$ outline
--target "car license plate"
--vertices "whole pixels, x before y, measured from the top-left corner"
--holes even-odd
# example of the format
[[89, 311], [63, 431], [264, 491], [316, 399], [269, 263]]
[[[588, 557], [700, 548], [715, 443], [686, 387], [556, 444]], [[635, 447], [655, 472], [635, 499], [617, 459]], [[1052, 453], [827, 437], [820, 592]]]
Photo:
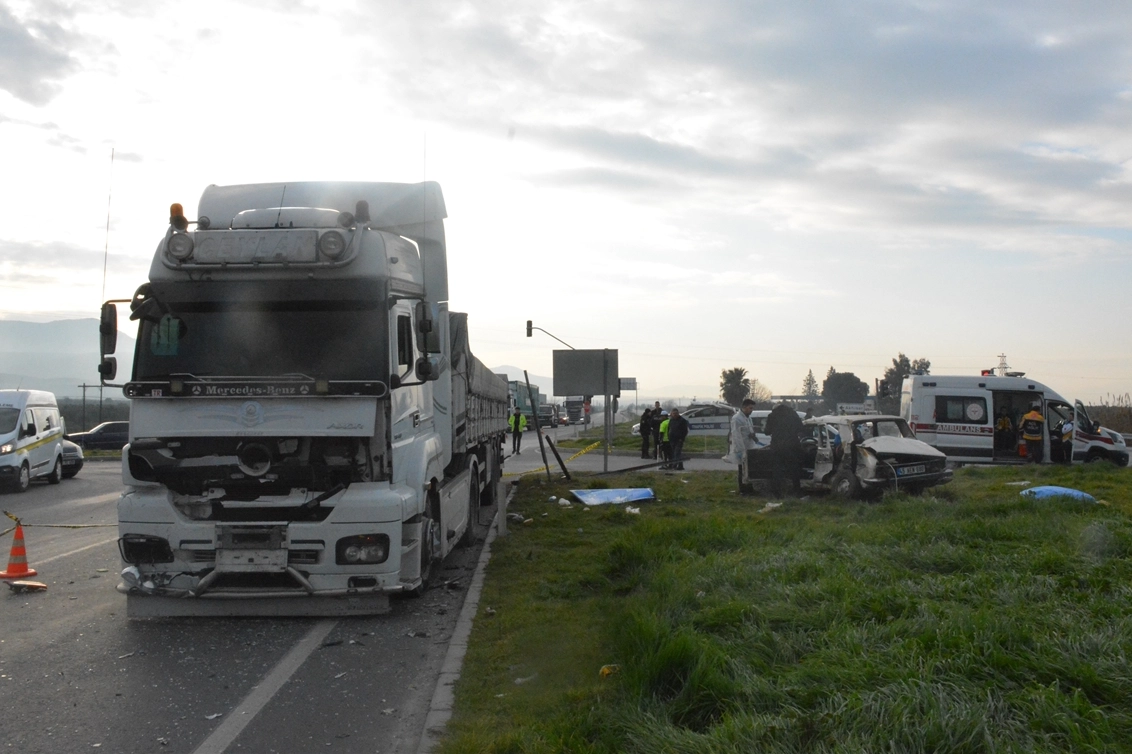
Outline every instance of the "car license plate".
[[926, 465], [921, 464], [917, 465], [897, 468], [897, 476], [905, 476], [925, 473], [926, 469]]

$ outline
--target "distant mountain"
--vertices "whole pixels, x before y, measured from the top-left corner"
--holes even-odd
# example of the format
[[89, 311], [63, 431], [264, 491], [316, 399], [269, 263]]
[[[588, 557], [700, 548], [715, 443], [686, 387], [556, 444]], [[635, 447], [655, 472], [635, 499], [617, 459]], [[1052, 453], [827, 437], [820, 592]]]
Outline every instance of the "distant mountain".
[[[518, 381], [522, 382], [524, 379], [523, 369], [509, 365], [502, 365], [491, 369], [492, 372], [498, 374], [506, 374], [509, 381]], [[542, 376], [530, 374], [529, 378], [532, 386], [537, 386], [542, 394], [550, 396], [553, 386], [553, 378], [546, 376]]]
[[[91, 318], [40, 323], [6, 320], [0, 320], [0, 388], [28, 388], [49, 390], [59, 397], [82, 397], [82, 383], [96, 386], [100, 383], [97, 368], [99, 361], [99, 320]], [[129, 367], [135, 339], [119, 333], [118, 348], [119, 371]]]

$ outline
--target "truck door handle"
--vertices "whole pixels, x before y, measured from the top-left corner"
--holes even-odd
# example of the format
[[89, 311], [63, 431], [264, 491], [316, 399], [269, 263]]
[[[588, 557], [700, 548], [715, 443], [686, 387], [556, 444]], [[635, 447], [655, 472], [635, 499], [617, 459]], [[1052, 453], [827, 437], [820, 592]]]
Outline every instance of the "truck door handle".
[[413, 427], [415, 428], [420, 426], [421, 419], [419, 411], [413, 414]]

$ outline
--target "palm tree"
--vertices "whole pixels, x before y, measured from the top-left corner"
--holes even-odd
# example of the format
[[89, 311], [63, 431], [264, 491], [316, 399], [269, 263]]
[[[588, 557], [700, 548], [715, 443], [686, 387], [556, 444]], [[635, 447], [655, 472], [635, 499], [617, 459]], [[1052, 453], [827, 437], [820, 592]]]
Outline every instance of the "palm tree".
[[725, 369], [721, 372], [720, 395], [727, 404], [738, 407], [744, 398], [748, 397], [751, 389], [751, 381], [747, 374], [747, 370], [740, 367]]

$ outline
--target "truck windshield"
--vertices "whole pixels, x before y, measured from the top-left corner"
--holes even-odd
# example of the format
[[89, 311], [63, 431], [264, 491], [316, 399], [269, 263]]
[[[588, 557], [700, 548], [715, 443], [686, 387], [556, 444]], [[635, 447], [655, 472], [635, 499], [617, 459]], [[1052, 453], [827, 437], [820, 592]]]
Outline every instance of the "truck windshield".
[[199, 377], [273, 377], [295, 375], [334, 380], [370, 380], [387, 378], [384, 327], [377, 305], [371, 302], [216, 302], [180, 304], [156, 321], [143, 321], [139, 330], [134, 369], [135, 380], [160, 379], [179, 374], [190, 374]]

